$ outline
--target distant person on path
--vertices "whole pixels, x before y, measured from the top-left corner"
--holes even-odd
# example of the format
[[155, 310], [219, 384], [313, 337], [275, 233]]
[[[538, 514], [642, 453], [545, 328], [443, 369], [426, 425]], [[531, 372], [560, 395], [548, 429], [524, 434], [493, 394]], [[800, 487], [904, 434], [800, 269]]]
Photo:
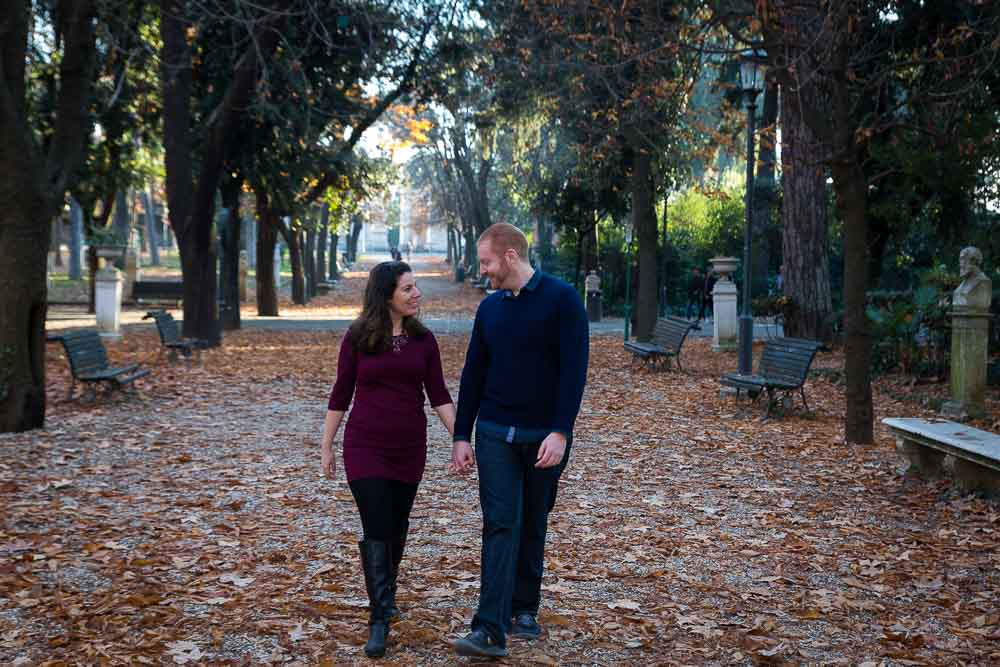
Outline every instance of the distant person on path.
[[712, 301], [713, 297], [712, 293], [717, 280], [713, 270], [709, 269], [704, 277], [701, 306], [698, 316], [698, 321], [702, 320], [706, 312], [712, 313], [713, 309]]
[[405, 253], [406, 257], [406, 261], [409, 262], [411, 258], [412, 247], [409, 241], [408, 241], [403, 244], [402, 249], [403, 253]]
[[697, 309], [702, 309], [697, 312], [703, 311], [702, 305], [703, 299], [704, 279], [698, 267], [693, 266], [687, 289], [687, 304], [685, 317], [690, 319]]
[[[477, 242], [481, 271], [496, 291], [481, 302], [475, 319], [461, 381], [452, 455], [452, 471], [465, 473], [475, 464], [479, 474], [479, 494], [483, 517], [480, 600], [469, 634], [454, 643], [459, 656], [504, 657], [507, 634], [533, 640], [542, 634], [536, 619], [539, 609], [548, 516], [554, 505], [560, 476], [567, 463], [575, 420], [581, 403], [587, 372], [589, 345], [588, 323], [583, 303], [574, 288], [563, 281], [533, 269], [527, 260], [528, 246], [525, 236], [514, 226], [502, 222], [488, 227]], [[476, 421], [475, 454], [470, 443]]]
[[779, 266], [778, 273], [775, 280], [775, 286], [776, 294], [781, 295], [784, 293], [784, 266], [783, 264]]
[[330, 394], [321, 445], [321, 468], [327, 478], [334, 479], [336, 467], [332, 443], [353, 396], [353, 406], [344, 431], [343, 454], [345, 473], [361, 518], [364, 538], [359, 545], [369, 604], [369, 638], [364, 651], [370, 658], [384, 655], [390, 621], [400, 613], [396, 605], [397, 578], [408, 531], [408, 518], [425, 468], [427, 422], [424, 410], [425, 395], [450, 434], [454, 430], [455, 408], [445, 384], [436, 339], [417, 318], [421, 295], [409, 266], [402, 262], [382, 262], [371, 269], [364, 297], [363, 310], [344, 337], [339, 352], [336, 381]]

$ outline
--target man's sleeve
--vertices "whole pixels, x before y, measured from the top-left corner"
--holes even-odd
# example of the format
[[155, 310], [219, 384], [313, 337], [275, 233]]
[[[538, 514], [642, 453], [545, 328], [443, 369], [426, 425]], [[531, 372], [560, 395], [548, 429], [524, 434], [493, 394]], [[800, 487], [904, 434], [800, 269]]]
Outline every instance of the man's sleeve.
[[453, 440], [471, 441], [473, 425], [479, 409], [489, 361], [488, 351], [483, 338], [481, 311], [482, 303], [476, 315], [462, 373]]
[[589, 326], [584, 305], [575, 290], [567, 289], [564, 297], [560, 300], [559, 315], [559, 377], [556, 400], [556, 412], [553, 430], [561, 433], [568, 438], [572, 435], [574, 425], [581, 403], [587, 376], [589, 356]]

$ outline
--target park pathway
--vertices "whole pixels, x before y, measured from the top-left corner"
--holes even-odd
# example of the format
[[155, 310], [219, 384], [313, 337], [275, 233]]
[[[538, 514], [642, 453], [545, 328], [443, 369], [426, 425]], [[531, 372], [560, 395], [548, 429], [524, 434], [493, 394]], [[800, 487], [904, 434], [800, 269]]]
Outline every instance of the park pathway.
[[[550, 530], [541, 622], [548, 630], [543, 642], [511, 642], [511, 665], [987, 665], [1000, 663], [1000, 511], [995, 504], [906, 476], [886, 432], [875, 447], [848, 446], [841, 438], [843, 390], [836, 380], [843, 358], [824, 354], [816, 363], [824, 372], [806, 386], [813, 411], [765, 421], [758, 408], [718, 395], [718, 376], [735, 364], [734, 354], [712, 354], [705, 339], [685, 345], [685, 373], [651, 373], [631, 368], [617, 337], [594, 336], [587, 389]], [[341, 333], [329, 330], [289, 331], [251, 328], [229, 334], [224, 347], [206, 351], [202, 365], [169, 364], [155, 356], [155, 333], [138, 326], [109, 348], [114, 362], [142, 358], [154, 372], [140, 383], [140, 394], [85, 406], [60, 400], [68, 386], [64, 359], [50, 354], [48, 427], [23, 434], [0, 434], [0, 664], [363, 665], [364, 589], [356, 556], [359, 522], [343, 476], [332, 482], [319, 477], [318, 441]], [[428, 467], [415, 508], [399, 598], [406, 618], [394, 626], [387, 664], [457, 664], [448, 646], [472, 618], [478, 587], [480, 520], [475, 478], [447, 474], [448, 435], [430, 414]], [[439, 335], [447, 383], [455, 396], [468, 335]], [[876, 390], [876, 417], [924, 414]], [[349, 275], [342, 292], [358, 289]]]

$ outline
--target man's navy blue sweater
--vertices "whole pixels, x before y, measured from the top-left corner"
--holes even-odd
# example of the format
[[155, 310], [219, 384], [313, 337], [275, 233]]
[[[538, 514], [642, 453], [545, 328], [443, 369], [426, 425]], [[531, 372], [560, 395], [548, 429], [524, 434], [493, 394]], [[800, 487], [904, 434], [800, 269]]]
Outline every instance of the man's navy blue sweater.
[[454, 439], [469, 441], [476, 418], [505, 426], [555, 430], [570, 438], [582, 398], [587, 372], [589, 349], [589, 332], [586, 311], [576, 290], [564, 281], [536, 271], [516, 297], [508, 290], [498, 290], [482, 301], [477, 312], [461, 380]]

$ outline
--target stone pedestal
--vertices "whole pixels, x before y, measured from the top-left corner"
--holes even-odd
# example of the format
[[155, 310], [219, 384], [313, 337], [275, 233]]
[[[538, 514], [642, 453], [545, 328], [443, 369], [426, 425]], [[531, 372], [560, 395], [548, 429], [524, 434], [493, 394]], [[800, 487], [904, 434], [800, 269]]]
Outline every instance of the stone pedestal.
[[134, 248], [130, 247], [126, 249], [124, 259], [124, 293], [131, 297], [132, 291], [132, 287], [139, 277], [138, 273], [138, 254]]
[[725, 276], [716, 282], [712, 292], [714, 313], [713, 322], [713, 351], [736, 351], [738, 344], [737, 287], [727, 276]]
[[602, 302], [600, 284], [600, 279], [595, 270], [591, 270], [585, 278], [586, 306], [589, 322], [600, 322], [602, 319]]
[[987, 354], [988, 328], [990, 317], [989, 311], [979, 308], [963, 306], [955, 306], [951, 312], [952, 324], [951, 363], [951, 399], [942, 406], [942, 413], [952, 418], [980, 417], [984, 415], [984, 401], [987, 373]]
[[239, 255], [238, 268], [238, 285], [239, 299], [241, 303], [247, 301], [247, 277], [249, 264], [248, 253], [246, 250], [241, 250]]
[[98, 271], [95, 277], [95, 304], [97, 328], [103, 337], [118, 338], [120, 333], [121, 308], [124, 282], [121, 272], [112, 266], [108, 265]]

